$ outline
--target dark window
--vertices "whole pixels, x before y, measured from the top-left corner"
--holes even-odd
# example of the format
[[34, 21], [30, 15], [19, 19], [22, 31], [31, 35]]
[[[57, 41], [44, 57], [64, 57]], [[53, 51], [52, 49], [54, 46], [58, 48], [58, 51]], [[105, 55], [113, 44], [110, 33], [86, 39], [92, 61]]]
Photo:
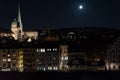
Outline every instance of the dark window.
[[115, 63], [115, 60], [113, 58], [113, 63]]
[[120, 51], [119, 47], [117, 51], [118, 51], [119, 54]]
[[112, 52], [115, 53], [115, 49], [113, 49]]
[[113, 66], [114, 69], [117, 67]]
[[15, 53], [15, 50], [12, 50], [13, 53]]
[[6, 57], [6, 54], [2, 54], [2, 57]]
[[5, 53], [7, 51], [4, 50], [1, 52]]

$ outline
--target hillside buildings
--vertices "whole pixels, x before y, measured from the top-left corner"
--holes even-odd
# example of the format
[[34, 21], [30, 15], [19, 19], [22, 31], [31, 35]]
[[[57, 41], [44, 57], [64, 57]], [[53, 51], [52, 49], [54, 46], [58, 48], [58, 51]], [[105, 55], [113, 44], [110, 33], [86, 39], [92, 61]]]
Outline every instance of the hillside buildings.
[[120, 37], [119, 39], [120, 34], [119, 31], [106, 29], [107, 30], [101, 29], [60, 29], [56, 29], [51, 31], [50, 29], [45, 30], [41, 30], [41, 32], [39, 32], [35, 30], [24, 30], [21, 18], [20, 10], [20, 6], [18, 6], [18, 17], [17, 21], [16, 18], [11, 24], [11, 30], [0, 30], [0, 71], [19, 71], [17, 72], [29, 71], [33, 72], [34, 71], [65, 71], [84, 70], [91, 71], [108, 70], [106, 71], [115, 70], [120, 70]]

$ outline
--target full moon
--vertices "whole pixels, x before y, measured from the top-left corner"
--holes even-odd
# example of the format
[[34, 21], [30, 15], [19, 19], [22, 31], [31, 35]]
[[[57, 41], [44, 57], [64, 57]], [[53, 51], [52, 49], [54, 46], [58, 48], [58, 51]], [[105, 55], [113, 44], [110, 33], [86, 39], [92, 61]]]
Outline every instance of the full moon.
[[83, 6], [81, 5], [80, 4], [79, 9], [83, 9]]

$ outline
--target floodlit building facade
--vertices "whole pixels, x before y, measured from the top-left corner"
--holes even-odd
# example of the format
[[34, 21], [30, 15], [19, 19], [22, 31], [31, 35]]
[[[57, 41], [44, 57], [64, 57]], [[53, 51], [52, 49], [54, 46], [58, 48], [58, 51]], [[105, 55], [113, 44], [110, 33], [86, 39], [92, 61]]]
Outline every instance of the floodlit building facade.
[[23, 72], [23, 51], [22, 53], [21, 49], [9, 49], [5, 48], [7, 49], [1, 49], [0, 52], [0, 71], [16, 71]]
[[31, 31], [33, 30], [29, 31], [24, 31], [23, 28], [22, 20], [21, 19], [20, 7], [18, 4], [18, 19], [17, 20], [15, 19], [11, 24], [11, 31], [12, 31], [11, 35], [13, 36], [15, 40], [24, 41], [24, 39], [28, 38], [32, 38], [37, 39], [38, 37], [38, 31]]
[[68, 69], [68, 68], [67, 64], [69, 60], [68, 55], [68, 46], [66, 45], [60, 45], [60, 53], [61, 51], [60, 58], [60, 70], [63, 71], [67, 71]]

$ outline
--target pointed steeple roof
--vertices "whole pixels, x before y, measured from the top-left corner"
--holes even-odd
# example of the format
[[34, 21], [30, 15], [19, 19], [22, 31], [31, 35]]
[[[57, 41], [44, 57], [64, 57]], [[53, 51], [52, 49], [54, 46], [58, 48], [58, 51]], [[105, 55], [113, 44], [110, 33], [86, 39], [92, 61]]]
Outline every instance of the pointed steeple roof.
[[17, 20], [19, 24], [19, 27], [23, 27], [21, 19], [21, 15], [20, 6], [20, 1], [18, 1], [18, 20]]

